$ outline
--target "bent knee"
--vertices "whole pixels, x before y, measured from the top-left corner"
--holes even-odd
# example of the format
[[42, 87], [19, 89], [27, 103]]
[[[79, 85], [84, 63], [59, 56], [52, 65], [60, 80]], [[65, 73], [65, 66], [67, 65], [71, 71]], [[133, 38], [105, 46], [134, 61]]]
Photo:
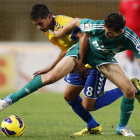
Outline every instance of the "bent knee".
[[126, 94], [126, 97], [132, 99], [135, 97], [135, 90], [134, 86], [130, 86], [132, 87], [128, 87], [125, 92], [124, 94]]
[[42, 80], [43, 84], [47, 85], [50, 84], [54, 83], [56, 81], [56, 77], [54, 75], [50, 74], [47, 74], [42, 76]]
[[73, 101], [77, 99], [79, 95], [78, 96], [72, 95], [74, 94], [66, 93], [65, 91], [64, 95], [64, 99], [67, 101]]
[[64, 94], [64, 99], [67, 101], [71, 101], [71, 97], [66, 94]]

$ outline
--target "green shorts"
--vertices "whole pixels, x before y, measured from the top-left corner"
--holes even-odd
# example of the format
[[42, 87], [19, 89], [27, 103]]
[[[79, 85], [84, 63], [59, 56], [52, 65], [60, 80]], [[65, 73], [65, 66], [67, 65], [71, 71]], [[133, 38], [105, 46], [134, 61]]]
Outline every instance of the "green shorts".
[[[113, 58], [106, 59], [98, 58], [96, 53], [96, 55], [93, 53], [92, 52], [90, 48], [89, 48], [85, 57], [84, 62], [85, 64], [89, 64], [90, 65], [94, 68], [99, 70], [98, 67], [99, 66], [105, 64], [109, 64], [113, 63], [114, 64], [118, 64], [117, 60], [113, 57]], [[79, 50], [79, 42], [78, 42], [70, 48], [67, 52], [66, 56], [73, 56], [77, 58], [78, 60]]]

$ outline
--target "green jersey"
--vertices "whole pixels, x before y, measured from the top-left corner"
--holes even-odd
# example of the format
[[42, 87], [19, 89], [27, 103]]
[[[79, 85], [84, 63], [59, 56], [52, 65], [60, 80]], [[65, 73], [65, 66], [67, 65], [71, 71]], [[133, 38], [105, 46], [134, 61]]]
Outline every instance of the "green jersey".
[[[100, 65], [110, 63], [117, 63], [117, 62], [114, 57], [116, 53], [121, 52], [125, 50], [132, 50], [136, 57], [136, 58], [140, 58], [140, 42], [138, 37], [133, 31], [126, 27], [124, 28], [124, 32], [122, 35], [115, 39], [111, 39], [106, 37], [105, 34], [104, 24], [104, 20], [96, 20], [86, 19], [82, 19], [80, 23], [80, 28], [83, 33], [89, 33], [89, 42], [90, 46], [87, 53], [85, 57], [85, 63], [87, 63], [91, 65], [92, 67], [96, 68]], [[68, 56], [78, 56], [79, 50], [79, 44], [77, 43], [70, 49], [67, 55]]]
[[82, 19], [80, 23], [80, 28], [83, 33], [89, 33], [89, 39], [90, 47], [88, 52], [88, 56], [90, 60], [90, 57], [94, 59], [93, 56], [102, 60], [108, 60], [113, 58], [116, 53], [121, 52], [125, 50], [132, 50], [136, 57], [136, 58], [140, 58], [140, 44], [138, 36], [131, 30], [130, 29], [126, 27], [124, 28], [124, 32], [122, 35], [115, 39], [110, 39], [105, 36], [104, 24], [104, 20], [96, 20], [86, 19]]

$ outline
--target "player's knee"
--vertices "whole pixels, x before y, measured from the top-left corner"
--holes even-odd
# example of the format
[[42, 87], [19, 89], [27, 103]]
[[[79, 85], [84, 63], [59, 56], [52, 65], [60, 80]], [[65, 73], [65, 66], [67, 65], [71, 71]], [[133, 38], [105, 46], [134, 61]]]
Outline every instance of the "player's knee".
[[129, 87], [127, 88], [125, 94], [126, 92], [126, 97], [132, 99], [134, 98], [135, 94], [135, 90], [134, 86]]
[[72, 96], [69, 94], [65, 92], [64, 95], [64, 99], [67, 101], [74, 101], [76, 98], [73, 96]]
[[68, 99], [70, 99], [68, 95], [64, 94], [64, 99], [67, 101], [71, 101]]
[[44, 84], [46, 85], [54, 83], [56, 81], [56, 77], [55, 76], [51, 74], [46, 74], [48, 75], [44, 75], [42, 78], [43, 85]]

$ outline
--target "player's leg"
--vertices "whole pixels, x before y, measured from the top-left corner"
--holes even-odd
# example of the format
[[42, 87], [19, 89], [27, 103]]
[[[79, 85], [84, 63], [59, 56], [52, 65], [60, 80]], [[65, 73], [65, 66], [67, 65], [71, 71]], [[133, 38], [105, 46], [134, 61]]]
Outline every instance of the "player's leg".
[[[85, 96], [90, 100], [92, 100], [92, 104], [93, 104], [97, 101], [96, 100], [101, 92], [103, 92], [104, 88], [104, 83], [105, 85], [106, 78], [101, 77], [101, 73], [93, 68], [91, 70], [90, 68], [90, 73], [86, 80], [84, 92]], [[94, 122], [93, 124], [92, 120], [87, 126], [88, 127], [79, 132], [75, 133], [75, 135], [83, 135], [83, 133], [87, 134], [86, 133], [90, 134], [94, 133], [95, 134], [100, 134], [102, 131], [102, 127], [98, 124], [100, 123], [95, 122], [97, 123]], [[101, 80], [99, 83], [99, 79]], [[98, 94], [96, 93], [98, 92]], [[97, 92], [96, 91], [97, 89]]]
[[97, 128], [97, 126], [99, 126], [98, 122], [96, 122], [96, 121], [89, 112], [84, 109], [82, 105], [82, 99], [79, 95], [83, 88], [84, 88], [85, 82], [87, 78], [86, 78], [82, 76], [81, 77], [81, 81], [79, 78], [79, 74], [77, 73], [75, 74], [71, 73], [67, 75], [64, 80], [68, 83], [68, 85], [65, 91], [64, 96], [64, 97], [67, 102], [72, 108], [74, 112], [78, 115], [79, 115], [80, 118], [87, 123], [87, 128], [83, 131], [79, 133], [80, 132], [73, 134], [76, 135], [92, 134], [96, 134], [97, 131], [90, 131], [92, 127], [93, 128]]
[[96, 127], [98, 125], [98, 121], [97, 123], [96, 121], [88, 111], [86, 111], [82, 105], [82, 99], [79, 95], [81, 91], [84, 88], [80, 86], [78, 86], [68, 85], [65, 92], [64, 97], [67, 102], [72, 108], [74, 112], [78, 115], [79, 115], [79, 117], [87, 123], [87, 128], [90, 128], [88, 129]]
[[[93, 110], [97, 110], [105, 106], [109, 105], [115, 101], [119, 98], [123, 96], [123, 92], [118, 88], [113, 89], [108, 91], [106, 91], [100, 94], [98, 99], [97, 99], [95, 103], [92, 107], [92, 109], [90, 105], [90, 109], [88, 109], [89, 111]], [[133, 84], [135, 88], [135, 97], [138, 101], [139, 103], [140, 101], [140, 84], [138, 79], [134, 78], [132, 79], [131, 80], [131, 81]]]
[[20, 90], [12, 94], [11, 94], [3, 99], [4, 100], [0, 100], [0, 110], [1, 110], [10, 105], [16, 102], [20, 99], [26, 96], [42, 87], [46, 85], [52, 84], [53, 83], [59, 80], [65, 76], [67, 74], [73, 70], [76, 62], [76, 58], [74, 57], [64, 57], [56, 66], [54, 69], [49, 72], [45, 74], [39, 75], [37, 76], [26, 85]]
[[[119, 98], [123, 96], [123, 92], [118, 88], [114, 88], [116, 89], [111, 89], [113, 90], [103, 92], [96, 101], [95, 105], [94, 106], [94, 110], [97, 110], [105, 106], [109, 105], [115, 101]], [[131, 81], [135, 87], [136, 91], [135, 89], [135, 97], [138, 101], [139, 103], [140, 101], [140, 87], [139, 80], [135, 78], [134, 78], [132, 79], [131, 80]]]
[[120, 134], [126, 136], [136, 136], [128, 129], [127, 124], [129, 120], [129, 119], [134, 107], [135, 91], [135, 89], [132, 83], [128, 78], [125, 73], [122, 69], [118, 64], [105, 64], [100, 66], [99, 65], [99, 70], [103, 73], [106, 78], [107, 78], [119, 88], [123, 91], [124, 95], [122, 99], [121, 108], [121, 112], [120, 121], [116, 130], [118, 134]]
[[[83, 103], [84, 108], [86, 108], [86, 110], [91, 111], [97, 110], [101, 108], [110, 104], [115, 101], [119, 98], [123, 96], [123, 92], [118, 88], [108, 91], [104, 92], [104, 87], [106, 80], [106, 78], [97, 70], [92, 71], [94, 70], [92, 70], [86, 81], [84, 93], [85, 97]], [[96, 101], [94, 100], [95, 98], [96, 100]], [[85, 99], [86, 97], [86, 101]]]

